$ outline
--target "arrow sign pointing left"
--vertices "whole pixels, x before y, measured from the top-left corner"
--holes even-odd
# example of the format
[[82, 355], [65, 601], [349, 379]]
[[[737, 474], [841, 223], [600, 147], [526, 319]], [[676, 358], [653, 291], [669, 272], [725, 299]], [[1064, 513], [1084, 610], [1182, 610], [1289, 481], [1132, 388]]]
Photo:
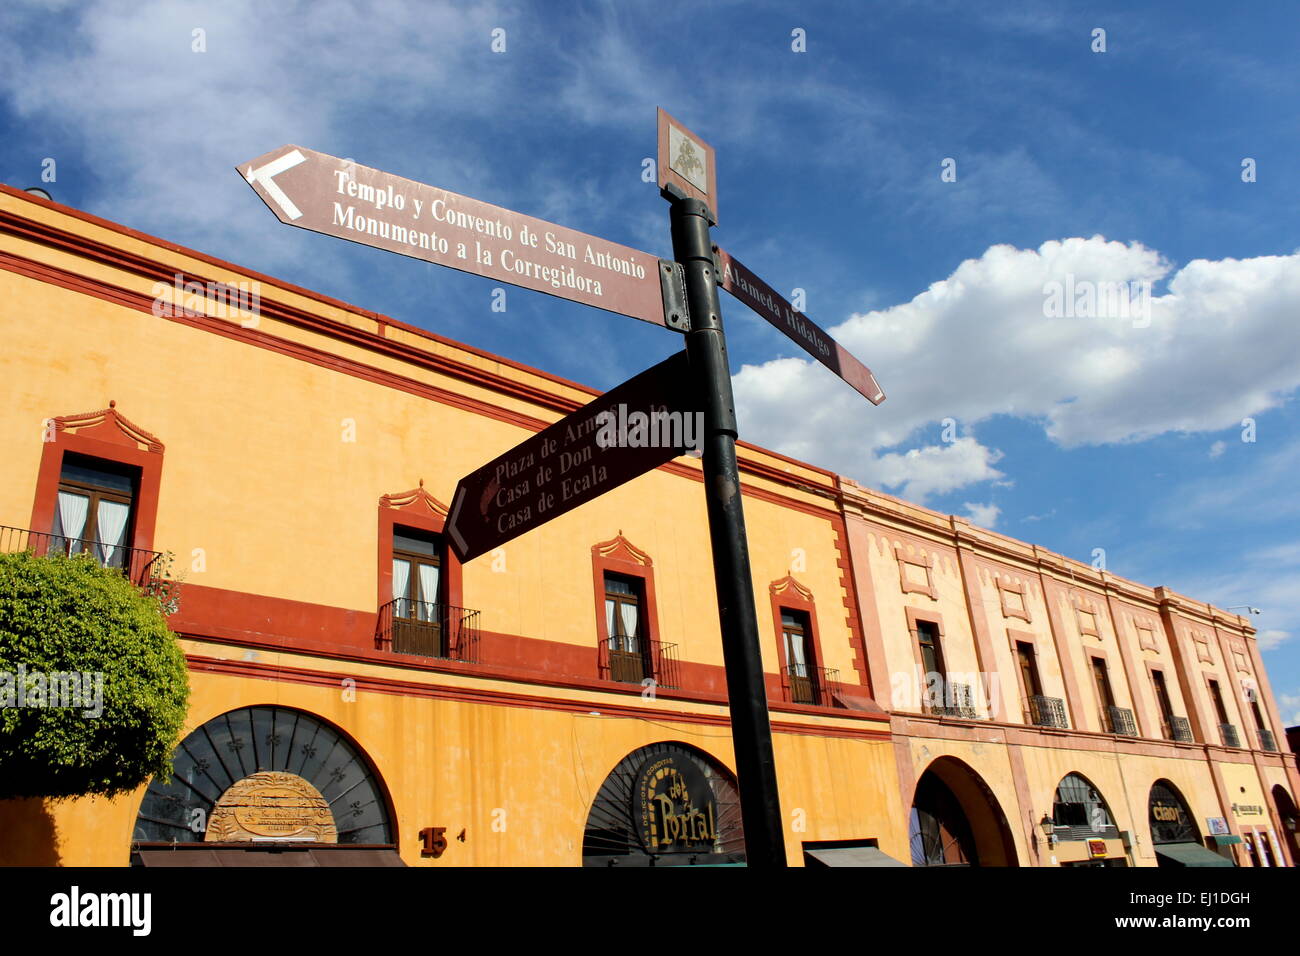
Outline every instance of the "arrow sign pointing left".
[[236, 168], [283, 223], [360, 243], [684, 331], [690, 327], [683, 307], [675, 301], [674, 265], [626, 246], [306, 148], [286, 145]]
[[305, 162], [306, 158], [301, 151], [295, 149], [279, 158], [257, 168], [251, 165], [245, 175], [246, 180], [251, 184], [260, 183], [266, 193], [292, 221], [301, 218], [302, 213], [277, 184], [272, 180], [275, 176]]

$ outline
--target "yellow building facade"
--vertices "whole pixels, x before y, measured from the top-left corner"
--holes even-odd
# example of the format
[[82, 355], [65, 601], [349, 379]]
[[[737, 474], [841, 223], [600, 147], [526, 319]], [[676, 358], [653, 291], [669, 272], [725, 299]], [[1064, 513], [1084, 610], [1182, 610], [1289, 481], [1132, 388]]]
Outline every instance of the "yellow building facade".
[[[0, 802], [0, 864], [207, 865], [276, 862], [304, 852], [321, 865], [620, 865], [739, 862], [743, 852], [700, 464], [681, 457], [461, 567], [442, 539], [451, 493], [462, 476], [592, 399], [591, 389], [7, 187], [0, 187], [0, 371], [10, 390], [0, 421], [0, 524], [21, 547], [90, 549], [143, 579], [167, 551], [183, 584], [171, 622], [190, 664], [190, 709], [172, 777], [116, 799]], [[1160, 589], [1150, 589], [866, 489], [815, 466], [742, 444], [740, 468], [789, 863], [822, 862], [845, 852], [873, 862], [1033, 865], [1119, 859], [1139, 866], [1159, 863], [1150, 814], [1198, 820], [1196, 841], [1213, 846], [1206, 820], [1223, 818], [1236, 862], [1293, 860], [1297, 770], [1275, 748], [1283, 730], [1246, 621]], [[1073, 774], [1100, 796], [1110, 817], [1043, 830], [1041, 817], [1094, 805], [1055, 798]], [[1109, 699], [1092, 668], [1098, 658], [1109, 668]]]

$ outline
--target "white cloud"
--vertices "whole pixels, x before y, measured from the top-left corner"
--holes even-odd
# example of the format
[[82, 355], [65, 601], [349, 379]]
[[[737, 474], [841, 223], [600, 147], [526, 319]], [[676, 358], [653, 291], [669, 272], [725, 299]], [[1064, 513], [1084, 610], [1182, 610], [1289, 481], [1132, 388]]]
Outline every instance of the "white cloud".
[[910, 450], [902, 454], [893, 453], [882, 455], [875, 463], [879, 482], [888, 487], [901, 487], [901, 495], [921, 502], [932, 493], [944, 493], [970, 484], [1002, 477], [1001, 473], [991, 466], [1002, 457], [1000, 452], [990, 450], [970, 437], [962, 437], [950, 443]]
[[1274, 650], [1291, 637], [1290, 633], [1284, 630], [1276, 629], [1267, 629], [1257, 633], [1256, 637], [1258, 645], [1261, 650]]
[[[875, 409], [824, 370], [802, 360], [786, 359], [743, 368], [734, 380], [737, 399], [750, 439], [829, 466], [870, 485], [914, 481], [904, 492], [908, 497], [954, 486], [900, 473], [897, 447], [947, 416], [971, 426], [997, 415], [1012, 415], [1038, 424], [1061, 447], [1146, 440], [1167, 433], [1211, 431], [1239, 425], [1242, 418], [1276, 406], [1300, 384], [1300, 323], [1294, 322], [1294, 304], [1300, 297], [1300, 255], [1190, 262], [1177, 272], [1156, 250], [1097, 237], [1045, 242], [1038, 249], [993, 246], [905, 304], [853, 316], [830, 331], [873, 369], [888, 394], [886, 402]], [[1151, 296], [1149, 319], [1045, 317], [1045, 288], [1051, 282], [1157, 282], [1168, 278], [1167, 293]], [[979, 468], [952, 471], [972, 482], [995, 476]], [[948, 453], [949, 461], [976, 457], [969, 448]]]
[[1278, 699], [1278, 704], [1283, 722], [1287, 727], [1300, 725], [1300, 691], [1294, 694], [1279, 694]]
[[[480, 110], [499, 95], [493, 71], [476, 70], [474, 83], [464, 83], [464, 67], [471, 58], [487, 56], [490, 29], [500, 18], [494, 6], [392, 0], [368, 15], [344, 0], [324, 0], [309, 6], [229, 0], [220, 4], [141, 0], [128, 4], [102, 2], [72, 5], [55, 17], [50, 9], [26, 3], [8, 8], [0, 37], [0, 92], [24, 120], [77, 132], [85, 144], [60, 166], [61, 177], [79, 172], [105, 185], [89, 205], [92, 212], [170, 237], [191, 229], [207, 236], [255, 236], [266, 258], [288, 258], [293, 241], [268, 241], [263, 234], [277, 229], [234, 172], [235, 165], [290, 141], [380, 167], [382, 158], [365, 154], [367, 125], [396, 116], [421, 115], [421, 125], [446, 120], [449, 113]], [[415, 175], [433, 152], [441, 169], [467, 173], [478, 164], [440, 136], [412, 137], [409, 155], [382, 157], [406, 175]], [[192, 51], [192, 30], [205, 30], [206, 52]], [[430, 103], [437, 103], [438, 116], [427, 115]]]
[[990, 529], [994, 527], [1001, 512], [1000, 507], [992, 503], [975, 503], [967, 502], [962, 505], [966, 510], [967, 516], [972, 523]]
[[1208, 452], [1208, 457], [1211, 459], [1217, 459], [1223, 454], [1227, 447], [1225, 442], [1221, 440], [1213, 442]]

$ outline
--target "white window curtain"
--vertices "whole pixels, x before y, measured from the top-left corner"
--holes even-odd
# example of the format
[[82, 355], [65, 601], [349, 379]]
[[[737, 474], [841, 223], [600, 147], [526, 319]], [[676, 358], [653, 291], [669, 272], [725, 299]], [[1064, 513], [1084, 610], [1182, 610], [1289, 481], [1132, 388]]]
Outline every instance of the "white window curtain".
[[409, 608], [408, 589], [410, 573], [410, 562], [400, 559], [393, 559], [393, 598], [396, 603], [394, 607], [394, 617], [405, 618], [409, 617]]
[[638, 610], [636, 605], [629, 603], [620, 603], [619, 608], [621, 615], [625, 640], [624, 650], [635, 653], [638, 649], [637, 632]]
[[[100, 556], [104, 566], [114, 566], [114, 559], [117, 555], [117, 551], [124, 546], [130, 506], [119, 502], [100, 500], [97, 517]], [[124, 552], [120, 557], [126, 556]]]
[[431, 622], [437, 620], [437, 609], [436, 605], [439, 599], [439, 568], [432, 565], [420, 564], [418, 567], [421, 603], [417, 616], [422, 620]]
[[610, 640], [610, 648], [618, 650], [623, 648], [620, 640], [618, 631], [616, 626], [617, 604], [614, 600], [607, 599], [605, 603], [607, 622], [607, 633]]
[[[62, 538], [71, 539], [82, 539], [88, 513], [89, 497], [61, 491], [58, 494], [58, 510], [55, 521], [54, 534]], [[55, 543], [60, 547], [66, 547], [65, 543], [61, 541]]]
[[793, 676], [806, 677], [807, 673], [803, 635], [787, 632], [786, 636], [787, 650], [787, 663]]

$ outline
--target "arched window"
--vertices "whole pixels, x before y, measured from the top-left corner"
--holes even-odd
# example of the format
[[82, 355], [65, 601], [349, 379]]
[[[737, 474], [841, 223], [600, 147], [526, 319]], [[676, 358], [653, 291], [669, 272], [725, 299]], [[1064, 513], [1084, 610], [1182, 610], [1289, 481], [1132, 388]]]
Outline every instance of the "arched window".
[[1053, 806], [1053, 818], [1057, 839], [1062, 840], [1113, 839], [1118, 838], [1118, 831], [1105, 800], [1089, 780], [1077, 773], [1070, 773], [1061, 780], [1055, 794]]
[[744, 841], [737, 785], [732, 774], [702, 751], [681, 743], [665, 742], [642, 747], [625, 757], [609, 774], [594, 799], [586, 823], [582, 849], [584, 866], [668, 866], [729, 863], [744, 860]]
[[309, 713], [276, 706], [253, 706], [229, 712], [206, 722], [183, 740], [174, 756], [174, 768], [170, 781], [152, 780], [142, 802], [132, 839], [137, 843], [257, 843], [286, 842], [391, 845], [394, 840], [387, 803], [380, 780], [367, 758], [335, 728]]

